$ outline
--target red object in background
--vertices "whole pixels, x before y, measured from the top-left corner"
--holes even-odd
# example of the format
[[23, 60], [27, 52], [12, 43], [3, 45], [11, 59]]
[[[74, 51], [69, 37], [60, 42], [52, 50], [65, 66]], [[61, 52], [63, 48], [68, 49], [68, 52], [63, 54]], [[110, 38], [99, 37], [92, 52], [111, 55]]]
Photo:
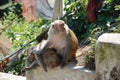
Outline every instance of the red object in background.
[[39, 18], [36, 4], [36, 0], [14, 0], [17, 2], [22, 4], [22, 14], [28, 22], [30, 22], [34, 20], [38, 20]]
[[22, 3], [22, 15], [28, 20], [26, 21], [30, 21], [29, 22], [34, 20], [38, 20], [38, 18], [39, 18], [36, 4], [36, 0], [23, 0]]
[[96, 19], [96, 17], [95, 10], [99, 10], [102, 6], [103, 0], [88, 0], [88, 4], [86, 12], [86, 16], [87, 16], [90, 23], [94, 22]]

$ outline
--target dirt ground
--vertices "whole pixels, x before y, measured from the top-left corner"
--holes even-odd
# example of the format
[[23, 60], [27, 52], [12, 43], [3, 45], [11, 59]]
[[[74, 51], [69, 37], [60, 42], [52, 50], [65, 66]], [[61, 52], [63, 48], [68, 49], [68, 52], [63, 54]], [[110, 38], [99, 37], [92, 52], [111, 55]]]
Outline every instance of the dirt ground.
[[83, 67], [87, 68], [91, 70], [95, 70], [95, 63], [93, 62], [88, 62], [86, 59], [85, 55], [87, 55], [88, 51], [90, 51], [92, 49], [91, 46], [87, 45], [88, 46], [83, 46], [78, 48], [76, 55], [77, 65], [75, 66], [85, 66]]

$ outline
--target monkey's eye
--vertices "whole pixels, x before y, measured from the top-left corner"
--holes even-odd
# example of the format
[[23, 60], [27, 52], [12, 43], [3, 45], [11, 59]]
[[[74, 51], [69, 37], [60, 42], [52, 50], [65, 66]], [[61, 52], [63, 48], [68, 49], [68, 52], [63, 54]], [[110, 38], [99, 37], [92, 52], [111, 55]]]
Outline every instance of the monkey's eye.
[[59, 25], [60, 27], [64, 27], [65, 23], [60, 23]]

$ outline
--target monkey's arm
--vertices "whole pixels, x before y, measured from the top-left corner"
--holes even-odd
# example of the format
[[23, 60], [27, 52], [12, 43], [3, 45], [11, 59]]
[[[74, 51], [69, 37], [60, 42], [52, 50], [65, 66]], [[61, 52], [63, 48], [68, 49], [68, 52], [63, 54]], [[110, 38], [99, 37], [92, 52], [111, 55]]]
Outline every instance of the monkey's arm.
[[69, 53], [69, 47], [66, 46], [63, 51], [62, 54], [63, 54], [61, 64], [61, 68], [62, 68], [67, 64], [70, 51]]
[[42, 66], [45, 72], [46, 71], [47, 73], [47, 67], [44, 61], [43, 60], [42, 55], [40, 54], [35, 54], [35, 55], [38, 65]]
[[71, 45], [72, 47], [72, 40], [70, 35], [69, 33], [66, 37], [66, 42], [67, 40], [66, 45], [64, 48], [63, 53], [62, 51], [63, 57], [61, 63], [61, 68], [63, 68], [68, 62], [68, 61], [70, 54], [70, 50], [72, 49]]
[[49, 46], [48, 42], [46, 42], [43, 47], [43, 48], [37, 51], [35, 51], [33, 52], [38, 63], [38, 65], [42, 66], [45, 71], [47, 72], [47, 66], [44, 61], [42, 56], [47, 48], [48, 48], [48, 44]]
[[36, 60], [35, 60], [27, 67], [25, 67], [25, 70], [29, 70], [32, 69], [38, 65]]

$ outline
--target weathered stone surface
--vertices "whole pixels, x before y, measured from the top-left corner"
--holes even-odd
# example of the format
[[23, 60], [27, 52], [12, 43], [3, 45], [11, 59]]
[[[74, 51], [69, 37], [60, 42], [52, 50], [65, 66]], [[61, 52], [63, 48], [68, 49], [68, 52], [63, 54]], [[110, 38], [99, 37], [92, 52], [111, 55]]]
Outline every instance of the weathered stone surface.
[[26, 77], [21, 76], [17, 76], [10, 74], [0, 72], [0, 80], [26, 80]]
[[90, 71], [85, 69], [80, 66], [74, 67], [75, 65], [75, 63], [71, 63], [69, 64], [62, 69], [59, 67], [55, 67], [57, 68], [50, 70], [52, 69], [48, 69], [48, 72], [46, 72], [42, 69], [44, 68], [38, 67], [37, 68], [30, 70], [29, 69], [26, 73], [27, 80], [94, 80], [95, 78], [95, 72], [94, 71]]
[[96, 61], [96, 71], [97, 75], [96, 80], [120, 80], [120, 34], [116, 33], [106, 33], [102, 35], [101, 35], [98, 40], [96, 47], [96, 59], [95, 57]]

